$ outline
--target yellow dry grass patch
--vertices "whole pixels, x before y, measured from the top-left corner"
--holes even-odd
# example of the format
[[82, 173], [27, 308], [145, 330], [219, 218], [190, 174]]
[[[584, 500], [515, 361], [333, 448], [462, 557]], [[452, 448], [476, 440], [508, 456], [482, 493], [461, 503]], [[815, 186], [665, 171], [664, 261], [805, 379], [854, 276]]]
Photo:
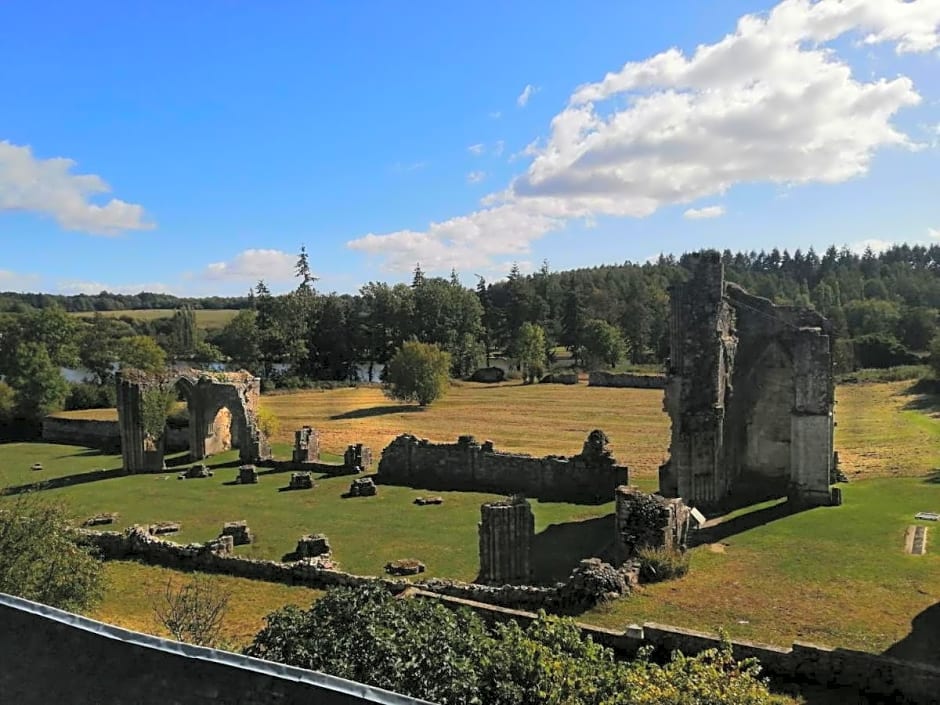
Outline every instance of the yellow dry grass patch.
[[349, 443], [362, 442], [378, 452], [400, 433], [409, 433], [438, 442], [454, 442], [458, 435], [471, 434], [480, 440], [493, 439], [497, 450], [528, 453], [539, 456], [550, 454], [572, 455], [579, 453], [590, 430], [600, 428], [608, 434], [616, 458], [640, 476], [653, 476], [668, 454], [669, 418], [662, 411], [662, 390], [600, 388], [583, 385], [523, 385], [517, 382], [498, 385], [459, 383], [452, 385], [445, 397], [422, 410], [412, 405], [400, 405], [387, 399], [377, 387], [313, 390], [265, 396], [261, 402], [279, 417], [281, 432], [276, 440], [291, 442], [294, 430], [306, 424], [319, 429], [323, 449], [340, 454]]
[[[165, 568], [126, 561], [105, 562], [106, 591], [103, 599], [87, 616], [128, 629], [164, 637], [170, 636], [154, 615], [153, 605], [164, 596], [168, 581], [177, 588], [191, 578], [189, 574]], [[223, 624], [223, 639], [232, 647], [243, 647], [264, 625], [264, 617], [275, 610], [289, 604], [306, 608], [324, 593], [312, 589], [218, 575], [209, 577], [222, 589], [230, 592], [230, 601]]]

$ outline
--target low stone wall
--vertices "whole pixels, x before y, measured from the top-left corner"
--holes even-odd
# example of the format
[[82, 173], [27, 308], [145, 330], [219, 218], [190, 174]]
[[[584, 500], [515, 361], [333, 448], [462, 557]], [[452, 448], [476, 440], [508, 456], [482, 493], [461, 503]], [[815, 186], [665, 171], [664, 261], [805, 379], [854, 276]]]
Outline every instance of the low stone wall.
[[4, 655], [0, 676], [0, 700], [11, 705], [49, 705], [55, 703], [74, 705], [237, 705], [248, 703], [255, 705], [356, 705], [361, 704], [404, 705], [424, 702], [337, 677], [218, 650], [189, 645], [130, 631], [7, 595], [0, 595], [0, 654]]
[[602, 371], [591, 371], [589, 375], [588, 386], [607, 387], [632, 388], [665, 389], [666, 383], [666, 375], [644, 375], [624, 373], [619, 374]]
[[361, 576], [321, 567], [314, 562], [303, 560], [288, 563], [284, 562], [253, 559], [217, 552], [208, 544], [179, 544], [154, 537], [140, 527], [132, 527], [124, 532], [77, 530], [79, 543], [96, 547], [102, 559], [138, 559], [150, 564], [177, 569], [220, 574], [317, 589], [358, 586], [379, 583], [395, 594], [416, 586], [432, 593], [498, 605], [537, 610], [565, 611], [575, 608], [588, 608], [607, 595], [590, 593], [580, 576], [584, 571], [576, 569], [568, 583], [560, 583], [552, 587], [521, 585], [490, 586], [432, 578], [421, 581]]
[[[853, 687], [863, 694], [885, 697], [896, 703], [940, 704], [940, 667], [847, 649], [834, 649], [806, 643], [794, 643], [791, 648], [779, 647], [742, 640], [731, 640], [731, 646], [736, 659], [756, 658], [761, 664], [765, 674], [790, 682], [836, 687]], [[632, 625], [622, 632], [584, 624], [578, 625], [583, 635], [612, 649], [623, 658], [633, 658], [642, 646], [653, 646], [656, 657], [665, 657], [677, 650], [688, 655], [719, 647], [722, 641], [720, 636], [651, 622], [641, 625]], [[416, 590], [411, 591], [412, 596], [434, 599], [451, 608], [465, 607], [472, 610], [489, 624], [512, 620], [524, 625], [538, 618], [535, 613]]]
[[[116, 420], [100, 420], [57, 417], [46, 417], [42, 422], [42, 438], [43, 442], [83, 446], [109, 452], [120, 453], [121, 443], [119, 426]], [[165, 449], [170, 452], [186, 450], [189, 445], [188, 429], [167, 428], [165, 439]]]
[[514, 454], [495, 451], [491, 442], [478, 443], [472, 436], [462, 436], [454, 444], [438, 444], [406, 434], [398, 437], [384, 449], [375, 478], [377, 483], [406, 486], [428, 490], [489, 492], [510, 495], [519, 494], [544, 501], [559, 501], [585, 503], [601, 503], [610, 501], [617, 486], [628, 483], [628, 467], [614, 464], [612, 458], [583, 454], [571, 457], [551, 456], [540, 458], [524, 454]]

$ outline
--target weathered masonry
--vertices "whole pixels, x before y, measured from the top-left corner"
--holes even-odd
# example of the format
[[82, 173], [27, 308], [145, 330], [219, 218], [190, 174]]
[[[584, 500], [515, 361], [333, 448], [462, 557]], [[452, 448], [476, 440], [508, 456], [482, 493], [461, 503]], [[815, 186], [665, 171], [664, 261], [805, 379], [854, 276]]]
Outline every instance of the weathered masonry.
[[257, 422], [257, 411], [260, 394], [260, 380], [247, 372], [209, 373], [196, 370], [178, 370], [169, 375], [154, 375], [134, 370], [123, 370], [117, 377], [117, 407], [124, 469], [129, 472], [161, 472], [164, 466], [165, 436], [165, 402], [179, 391], [185, 399], [189, 413], [189, 451], [191, 460], [198, 460], [237, 446], [242, 463], [255, 463], [271, 458], [270, 447]]
[[481, 506], [481, 521], [478, 527], [479, 539], [480, 572], [478, 582], [489, 585], [528, 584], [532, 579], [531, 556], [531, 544], [534, 533], [534, 516], [529, 503], [522, 496], [515, 496], [503, 501], [486, 503]]
[[660, 468], [660, 493], [667, 497], [682, 497], [687, 503], [707, 510], [739, 506], [783, 495], [800, 504], [829, 505], [833, 465], [833, 417], [832, 324], [811, 309], [776, 305], [724, 280], [723, 266], [717, 251], [698, 254], [689, 280], [671, 290], [670, 352], [664, 405], [671, 418], [670, 460]]
[[590, 433], [580, 454], [571, 457], [553, 456], [538, 458], [528, 455], [496, 452], [491, 441], [480, 444], [471, 436], [460, 436], [456, 444], [438, 444], [406, 434], [397, 437], [383, 451], [375, 480], [379, 483], [434, 490], [489, 492], [510, 495], [520, 494], [538, 500], [590, 503], [609, 502], [616, 487], [628, 483], [628, 467], [617, 465], [607, 445], [607, 438], [602, 431], [596, 430]]

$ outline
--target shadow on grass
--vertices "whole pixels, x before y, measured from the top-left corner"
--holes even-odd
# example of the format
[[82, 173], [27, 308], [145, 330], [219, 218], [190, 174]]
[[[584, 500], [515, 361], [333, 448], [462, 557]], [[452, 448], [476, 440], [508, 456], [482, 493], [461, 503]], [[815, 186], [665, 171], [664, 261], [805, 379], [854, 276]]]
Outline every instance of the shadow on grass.
[[28, 492], [50, 490], [125, 476], [129, 475], [121, 468], [99, 470], [64, 476], [6, 488], [2, 491], [2, 495], [16, 495]]
[[395, 405], [385, 405], [353, 410], [330, 416], [330, 420], [339, 420], [367, 418], [384, 415], [400, 413], [411, 413], [424, 412], [426, 407], [422, 407]]
[[702, 528], [689, 534], [689, 547], [720, 542], [725, 539], [730, 537], [811, 508], [806, 506], [793, 503], [783, 500], [776, 504], [726, 519], [711, 520]]
[[904, 390], [903, 394], [912, 398], [906, 402], [903, 408], [906, 410], [912, 410], [924, 412], [930, 414], [940, 414], [940, 380], [928, 379], [920, 379], [909, 387]]
[[613, 538], [614, 532], [614, 514], [580, 521], [550, 525], [533, 537], [531, 548], [531, 561], [534, 583], [539, 584], [552, 584], [566, 580], [582, 559], [589, 557], [601, 557]]
[[940, 666], [940, 602], [927, 608], [914, 617], [911, 624], [911, 633], [887, 649], [884, 655], [900, 659], [933, 665]]
[[925, 483], [936, 484], [940, 484], [940, 469], [935, 469], [926, 476], [924, 480]]

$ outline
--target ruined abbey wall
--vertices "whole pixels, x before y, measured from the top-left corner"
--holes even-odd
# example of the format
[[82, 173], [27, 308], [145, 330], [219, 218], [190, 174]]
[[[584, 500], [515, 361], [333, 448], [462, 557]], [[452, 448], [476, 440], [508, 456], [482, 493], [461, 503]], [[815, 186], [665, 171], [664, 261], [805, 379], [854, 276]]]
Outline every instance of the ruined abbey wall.
[[829, 504], [833, 454], [832, 440], [834, 391], [831, 324], [813, 310], [777, 305], [725, 281], [719, 254], [714, 252], [701, 254], [689, 281], [672, 289], [671, 344], [665, 401], [672, 423], [670, 461], [660, 469], [660, 493], [706, 508], [738, 506], [782, 495], [806, 504]]
[[524, 496], [545, 501], [558, 501], [588, 503], [601, 503], [610, 501], [617, 486], [628, 483], [628, 467], [616, 465], [609, 455], [582, 454], [570, 457], [550, 456], [539, 458], [524, 454], [514, 454], [495, 451], [491, 442], [479, 443], [471, 436], [461, 436], [455, 444], [438, 444], [406, 434], [398, 437], [384, 449], [375, 479], [379, 483], [442, 491], [472, 491]]

